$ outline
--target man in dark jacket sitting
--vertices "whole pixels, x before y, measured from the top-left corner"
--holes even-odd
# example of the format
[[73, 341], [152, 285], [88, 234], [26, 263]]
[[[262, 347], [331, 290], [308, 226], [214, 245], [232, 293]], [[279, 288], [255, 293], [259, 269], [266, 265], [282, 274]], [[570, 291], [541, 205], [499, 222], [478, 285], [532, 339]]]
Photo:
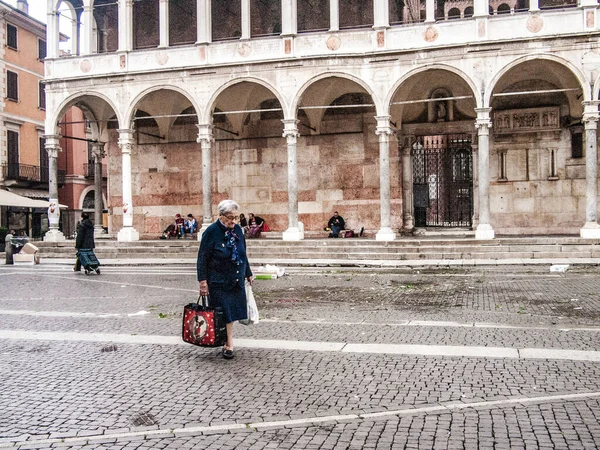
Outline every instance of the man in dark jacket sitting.
[[[81, 220], [78, 226], [75, 248], [78, 250], [81, 249], [95, 249], [94, 234], [94, 225], [89, 218], [89, 214], [84, 212], [81, 216]], [[81, 262], [77, 256], [75, 265], [73, 269], [76, 273], [77, 272], [81, 271]]]
[[340, 216], [337, 211], [334, 211], [333, 215], [330, 219], [327, 226], [331, 231], [329, 237], [338, 238], [340, 231], [345, 230], [345, 223], [343, 217]]

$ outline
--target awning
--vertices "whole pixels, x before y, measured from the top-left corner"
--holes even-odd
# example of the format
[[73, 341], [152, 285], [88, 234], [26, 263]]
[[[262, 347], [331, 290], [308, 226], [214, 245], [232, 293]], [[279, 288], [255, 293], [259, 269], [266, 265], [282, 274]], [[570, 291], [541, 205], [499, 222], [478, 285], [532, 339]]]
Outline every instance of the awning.
[[[49, 206], [49, 201], [32, 199], [27, 197], [20, 196], [6, 190], [0, 189], [0, 206], [24, 207], [29, 208], [43, 208], [47, 209]], [[60, 205], [61, 208], [67, 206], [63, 205]]]
[[44, 200], [48, 201], [49, 197], [49, 193], [47, 189], [45, 190], [33, 189], [14, 187], [6, 187], [6, 190], [20, 196], [36, 199]]

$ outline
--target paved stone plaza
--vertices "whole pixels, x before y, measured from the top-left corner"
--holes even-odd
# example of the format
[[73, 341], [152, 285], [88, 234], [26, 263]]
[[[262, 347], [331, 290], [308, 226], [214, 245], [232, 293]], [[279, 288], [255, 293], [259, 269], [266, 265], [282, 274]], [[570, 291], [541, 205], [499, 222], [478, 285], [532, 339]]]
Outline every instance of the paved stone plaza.
[[0, 448], [223, 449], [590, 449], [600, 447], [600, 281], [596, 268], [572, 267], [565, 273], [551, 273], [548, 267], [475, 267], [445, 271], [407, 270], [295, 269], [277, 280], [257, 280], [255, 289], [262, 322], [249, 328], [236, 324], [236, 356], [231, 362], [221, 358], [217, 349], [201, 349], [180, 342], [182, 305], [196, 300], [197, 284], [192, 265], [149, 267], [104, 267], [101, 276], [75, 275], [67, 265], [42, 264], [38, 266], [1, 266], [0, 321]]

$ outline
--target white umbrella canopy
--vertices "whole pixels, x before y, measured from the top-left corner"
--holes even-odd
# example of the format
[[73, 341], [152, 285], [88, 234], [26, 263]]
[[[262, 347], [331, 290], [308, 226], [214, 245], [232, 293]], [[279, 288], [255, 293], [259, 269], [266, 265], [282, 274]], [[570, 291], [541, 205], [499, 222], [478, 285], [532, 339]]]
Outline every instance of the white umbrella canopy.
[[[33, 199], [15, 194], [6, 190], [0, 189], [0, 206], [24, 207], [29, 208], [48, 208], [50, 203], [49, 201]], [[60, 205], [61, 208], [66, 208], [66, 205]]]

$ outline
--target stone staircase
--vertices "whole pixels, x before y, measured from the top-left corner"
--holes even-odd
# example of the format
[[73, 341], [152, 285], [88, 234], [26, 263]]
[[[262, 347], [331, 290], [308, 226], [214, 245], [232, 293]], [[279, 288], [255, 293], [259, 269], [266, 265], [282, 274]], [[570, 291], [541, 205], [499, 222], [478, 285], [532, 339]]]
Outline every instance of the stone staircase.
[[[453, 260], [498, 260], [549, 259], [556, 260], [600, 258], [600, 239], [583, 239], [573, 236], [513, 237], [499, 237], [493, 240], [481, 241], [468, 236], [458, 237], [402, 237], [392, 242], [380, 242], [370, 238], [324, 239], [310, 239], [294, 242], [285, 242], [278, 239], [263, 238], [255, 240], [248, 240], [248, 251], [251, 261], [265, 263], [270, 261], [290, 265], [306, 265], [320, 261], [334, 261], [338, 264], [360, 265], [361, 261], [378, 261], [385, 262], [402, 261]], [[195, 259], [199, 244], [197, 240], [147, 240], [128, 243], [105, 239], [97, 239], [96, 253], [99, 259]], [[36, 242], [43, 259], [64, 258], [74, 258], [74, 240], [58, 243]]]

